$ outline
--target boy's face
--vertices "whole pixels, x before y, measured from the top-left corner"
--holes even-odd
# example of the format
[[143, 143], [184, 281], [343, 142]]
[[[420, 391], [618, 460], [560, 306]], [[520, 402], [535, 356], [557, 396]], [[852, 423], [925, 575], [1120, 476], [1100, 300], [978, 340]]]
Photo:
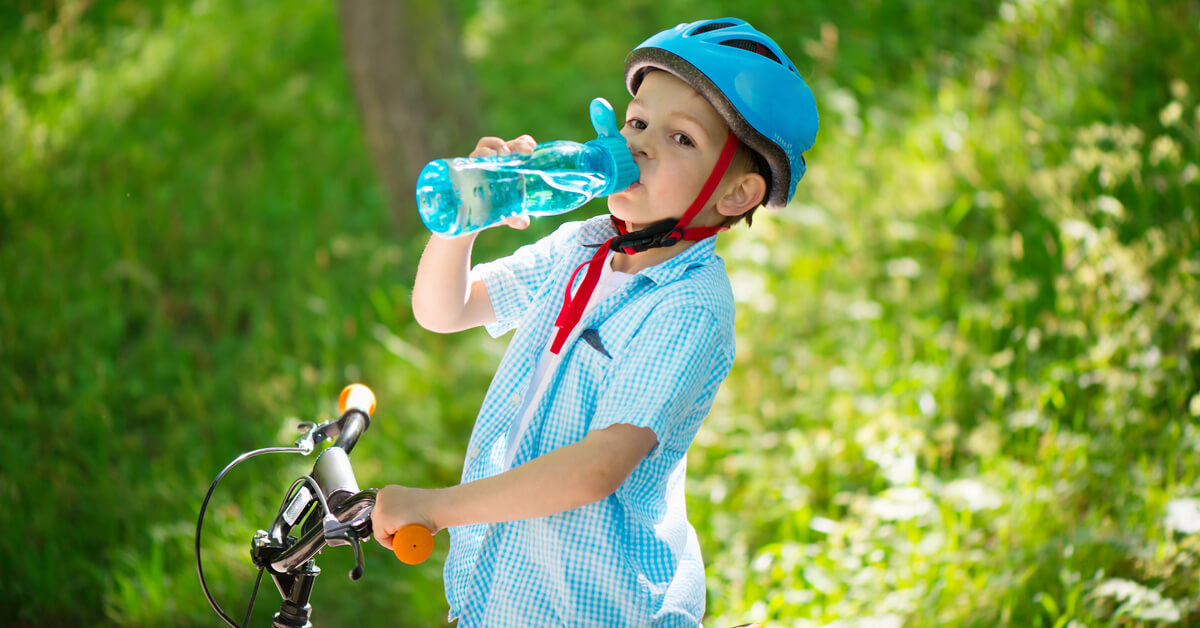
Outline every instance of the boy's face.
[[[616, 218], [626, 221], [631, 229], [640, 229], [658, 220], [681, 217], [701, 189], [714, 167], [729, 133], [728, 127], [708, 102], [684, 81], [665, 71], [651, 71], [644, 78], [635, 97], [628, 105], [625, 124], [621, 132], [628, 142], [640, 171], [640, 179], [626, 190], [608, 197], [608, 208]], [[721, 196], [723, 184], [716, 191], [692, 226], [716, 224], [722, 219], [711, 206]]]

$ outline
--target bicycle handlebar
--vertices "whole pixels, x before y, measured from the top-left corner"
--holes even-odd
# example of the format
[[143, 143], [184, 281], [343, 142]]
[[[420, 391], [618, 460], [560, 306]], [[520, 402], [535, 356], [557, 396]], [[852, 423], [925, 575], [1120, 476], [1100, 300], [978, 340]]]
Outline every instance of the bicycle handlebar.
[[[269, 564], [272, 570], [283, 573], [291, 572], [301, 567], [316, 555], [329, 542], [326, 537], [327, 525], [313, 527], [303, 534], [300, 539], [273, 559]], [[373, 508], [377, 491], [373, 489], [366, 489], [357, 493], [346, 499], [331, 514], [339, 524], [348, 524], [352, 527], [361, 527], [365, 525]], [[349, 542], [337, 542], [329, 545], [343, 545]]]
[[[196, 530], [196, 558], [198, 575], [207, 598], [219, 616], [232, 626], [237, 626], [217, 604], [208, 591], [200, 561], [200, 534], [208, 501], [223, 476], [241, 461], [264, 453], [285, 452], [308, 454], [321, 442], [336, 437], [336, 441], [317, 456], [311, 474], [298, 479], [288, 491], [270, 530], [259, 530], [253, 537], [251, 555], [260, 572], [269, 570], [284, 598], [274, 626], [312, 626], [307, 621], [310, 609], [307, 602], [313, 579], [320, 571], [313, 562], [314, 556], [326, 546], [352, 545], [357, 564], [349, 576], [356, 581], [364, 572], [360, 543], [372, 536], [370, 517], [376, 502], [377, 489], [359, 490], [348, 456], [368, 426], [376, 404], [374, 395], [365, 385], [353, 384], [343, 389], [338, 400], [340, 418], [319, 425], [309, 422], [301, 424], [302, 436], [294, 448], [275, 447], [248, 452], [236, 458], [218, 474], [201, 506]], [[421, 525], [413, 524], [400, 529], [393, 538], [393, 550], [399, 560], [410, 565], [421, 563], [429, 557], [434, 546], [433, 534]], [[302, 533], [298, 539], [289, 534], [296, 525]], [[250, 608], [259, 588], [256, 582]]]
[[[421, 563], [430, 556], [434, 547], [433, 534], [426, 528], [418, 524], [410, 524], [400, 529], [393, 537], [393, 550], [397, 558], [405, 564], [414, 565]], [[374, 413], [376, 402], [374, 395], [368, 388], [359, 384], [355, 384], [345, 387], [339, 397], [339, 410], [344, 413], [349, 409], [356, 409], [369, 415]], [[341, 446], [343, 439], [350, 435], [350, 430], [346, 430], [340, 436], [334, 446]], [[348, 454], [357, 438], [355, 434], [348, 447], [344, 446]], [[376, 494], [375, 489], [370, 489], [372, 508]], [[344, 521], [348, 519], [342, 519], [340, 514], [339, 520]], [[303, 544], [303, 540], [296, 545]]]
[[434, 541], [433, 534], [426, 528], [419, 524], [409, 524], [399, 529], [393, 537], [393, 550], [397, 558], [402, 562], [409, 565], [416, 565], [427, 559], [431, 554], [434, 547]]
[[340, 393], [338, 402], [339, 412], [345, 413], [348, 409], [356, 409], [364, 412], [368, 415], [373, 415], [376, 407], [376, 399], [372, 391], [362, 384], [352, 384], [345, 387]]

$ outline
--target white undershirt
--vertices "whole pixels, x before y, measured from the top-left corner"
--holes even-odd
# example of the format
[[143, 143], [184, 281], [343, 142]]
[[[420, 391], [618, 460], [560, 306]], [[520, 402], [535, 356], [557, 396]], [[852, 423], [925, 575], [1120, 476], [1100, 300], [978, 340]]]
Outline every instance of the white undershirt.
[[[552, 333], [549, 342], [540, 354], [524, 399], [516, 419], [509, 429], [505, 452], [505, 456], [502, 468], [510, 468], [515, 457], [519, 443], [551, 379], [549, 375], [553, 373], [561, 359], [561, 355], [553, 354], [550, 349], [555, 335]], [[603, 265], [601, 274], [584, 311], [584, 316], [596, 305], [602, 302], [632, 278], [632, 274], [616, 271], [611, 268], [612, 254], [611, 250]], [[576, 327], [565, 346], [583, 330]]]

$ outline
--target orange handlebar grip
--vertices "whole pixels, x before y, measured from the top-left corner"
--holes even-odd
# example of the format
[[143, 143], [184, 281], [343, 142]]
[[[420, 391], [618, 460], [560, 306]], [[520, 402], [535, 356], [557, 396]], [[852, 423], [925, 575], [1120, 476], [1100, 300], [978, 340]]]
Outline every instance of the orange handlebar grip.
[[416, 565], [428, 559], [434, 549], [434, 539], [432, 533], [422, 525], [416, 524], [409, 524], [397, 531], [392, 540], [394, 552], [400, 561], [409, 565]]
[[369, 416], [373, 415], [376, 407], [376, 400], [372, 391], [364, 385], [355, 383], [347, 386], [340, 393], [338, 402], [339, 412], [344, 413], [351, 408], [362, 410]]

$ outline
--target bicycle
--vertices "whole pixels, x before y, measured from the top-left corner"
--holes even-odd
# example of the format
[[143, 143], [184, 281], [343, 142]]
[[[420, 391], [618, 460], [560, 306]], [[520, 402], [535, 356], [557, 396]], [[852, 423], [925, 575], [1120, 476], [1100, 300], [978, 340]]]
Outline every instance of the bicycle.
[[[365, 385], [353, 384], [343, 389], [338, 400], [339, 418], [319, 424], [307, 421], [299, 425], [301, 437], [293, 447], [276, 447], [253, 450], [236, 457], [216, 476], [201, 506], [195, 537], [196, 566], [202, 588], [212, 608], [230, 627], [239, 628], [212, 597], [205, 581], [201, 559], [201, 533], [208, 502], [222, 478], [232, 469], [249, 458], [268, 453], [312, 453], [319, 444], [337, 438], [318, 455], [311, 473], [295, 480], [287, 492], [271, 526], [254, 534], [251, 543], [251, 559], [259, 570], [242, 626], [248, 625], [264, 571], [270, 573], [283, 599], [271, 625], [275, 628], [312, 628], [309, 600], [319, 571], [314, 556], [326, 546], [353, 546], [356, 566], [348, 573], [351, 580], [358, 580], [363, 574], [361, 542], [372, 537], [371, 516], [378, 488], [359, 489], [349, 458], [352, 449], [369, 426], [375, 407], [375, 396]], [[434, 543], [431, 531], [414, 523], [398, 531], [392, 544], [398, 560], [415, 566], [432, 554]], [[298, 529], [299, 537], [291, 534]]]

